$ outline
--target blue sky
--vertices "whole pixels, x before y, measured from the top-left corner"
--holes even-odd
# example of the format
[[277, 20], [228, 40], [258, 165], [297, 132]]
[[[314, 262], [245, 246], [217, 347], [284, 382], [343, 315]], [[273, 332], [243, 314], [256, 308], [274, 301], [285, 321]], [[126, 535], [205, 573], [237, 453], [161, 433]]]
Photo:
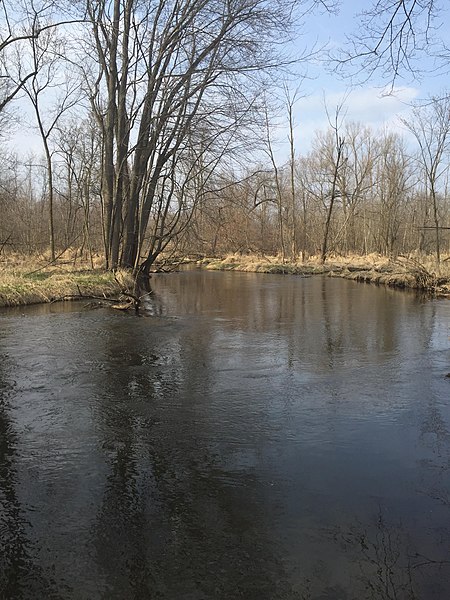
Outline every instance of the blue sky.
[[[409, 76], [398, 79], [392, 91], [389, 78], [378, 75], [362, 85], [351, 87], [350, 81], [334, 73], [318, 60], [312, 61], [307, 67], [308, 78], [302, 81], [299, 91], [300, 97], [295, 108], [295, 134], [297, 155], [307, 152], [316, 131], [327, 128], [326, 104], [331, 114], [345, 97], [345, 112], [347, 121], [357, 121], [376, 129], [386, 128], [406, 133], [399, 120], [400, 116], [407, 116], [412, 102], [434, 94], [441, 94], [446, 87], [450, 88], [450, 73], [436, 75], [434, 59], [424, 53], [418, 65], [424, 73], [420, 80]], [[345, 41], [346, 36], [358, 31], [358, 13], [363, 5], [368, 7], [372, 1], [342, 0], [340, 12], [336, 15], [325, 13], [305, 16], [302, 34], [298, 36], [293, 52], [314, 46], [320, 47], [339, 48]], [[18, 130], [11, 140], [10, 145], [22, 155], [28, 152], [34, 152], [39, 155], [43, 151], [40, 140], [30, 126], [26, 132]], [[287, 131], [283, 114], [281, 112], [277, 138], [280, 142], [277, 148], [277, 155], [280, 163], [287, 158]], [[439, 14], [441, 21], [435, 24], [441, 28], [436, 32], [437, 36], [445, 39], [450, 48], [450, 15], [448, 10], [442, 10]], [[21, 106], [18, 111], [25, 120], [32, 121], [32, 116], [26, 118], [26, 113]], [[294, 79], [291, 83], [292, 90], [299, 84]]]
[[[443, 93], [447, 86], [450, 90], [450, 73], [436, 72], [436, 63], [430, 52], [421, 53], [417, 66], [422, 72], [421, 78], [416, 78], [405, 72], [396, 81], [392, 90], [390, 78], [378, 74], [368, 82], [352, 86], [351, 80], [340, 76], [318, 62], [308, 67], [309, 79], [303, 81], [299, 93], [304, 96], [297, 102], [295, 114], [296, 124], [295, 134], [297, 151], [303, 153], [308, 150], [315, 131], [327, 127], [326, 104], [331, 114], [345, 97], [346, 121], [358, 121], [375, 129], [387, 128], [407, 135], [404, 128], [399, 121], [399, 117], [406, 117], [410, 109], [411, 102], [426, 98], [430, 95], [438, 95]], [[306, 18], [302, 36], [297, 39], [297, 47], [302, 48], [315, 42], [320, 46], [325, 44], [330, 48], [338, 48], [345, 44], [346, 36], [359, 31], [358, 13], [364, 6], [368, 7], [371, 3], [367, 0], [360, 2], [349, 0], [342, 0], [338, 15], [326, 14], [317, 14]], [[442, 9], [436, 22], [435, 36], [444, 39], [450, 48], [450, 15], [448, 9]]]

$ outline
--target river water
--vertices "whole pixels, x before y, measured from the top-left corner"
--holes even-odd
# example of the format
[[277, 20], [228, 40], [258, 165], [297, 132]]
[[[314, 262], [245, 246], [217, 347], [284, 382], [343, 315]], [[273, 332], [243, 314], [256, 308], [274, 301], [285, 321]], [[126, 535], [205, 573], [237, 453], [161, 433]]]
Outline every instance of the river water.
[[107, 309], [87, 309], [79, 303], [4, 310], [0, 314], [0, 599], [329, 600], [398, 599], [442, 600], [450, 597], [450, 378], [450, 303], [339, 279], [197, 271], [155, 276], [147, 315], [139, 317]]

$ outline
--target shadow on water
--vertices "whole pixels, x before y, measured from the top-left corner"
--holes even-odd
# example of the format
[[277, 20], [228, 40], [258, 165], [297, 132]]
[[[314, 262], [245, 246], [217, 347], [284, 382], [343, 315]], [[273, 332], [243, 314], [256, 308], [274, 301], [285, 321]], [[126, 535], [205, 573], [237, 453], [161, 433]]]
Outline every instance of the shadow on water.
[[[105, 380], [105, 393], [97, 399], [102, 445], [108, 456], [109, 470], [93, 531], [98, 565], [102, 568], [109, 598], [181, 598], [197, 600], [213, 598], [243, 598], [261, 600], [298, 598], [290, 589], [282, 562], [278, 560], [270, 532], [270, 522], [265, 529], [264, 520], [268, 516], [261, 502], [257, 479], [244, 469], [237, 477], [222, 466], [228, 459], [203, 442], [211, 438], [207, 423], [195, 420], [188, 402], [195, 389], [195, 373], [208, 362], [208, 336], [204, 335], [205, 345], [195, 348], [189, 332], [181, 332], [180, 343], [167, 347], [163, 353], [149, 347], [144, 337], [134, 336], [134, 348], [121, 356], [121, 360], [135, 368], [124, 370], [113, 370]], [[108, 398], [116, 397], [119, 389], [124, 395], [112, 411]], [[109, 365], [117, 362], [117, 346], [109, 348]], [[181, 357], [178, 352], [179, 345], [185, 349]], [[183, 376], [187, 373], [194, 374], [188, 380]], [[164, 397], [169, 405], [160, 404]]]
[[380, 506], [380, 512], [372, 516], [370, 525], [356, 521], [347, 527], [338, 527], [324, 532], [325, 538], [328, 534], [330, 543], [335, 544], [337, 550], [345, 555], [359, 569], [355, 577], [362, 590], [355, 598], [364, 598], [368, 600], [421, 600], [428, 597], [443, 598], [447, 596], [450, 579], [450, 561], [448, 557], [448, 528], [443, 536], [439, 555], [433, 557], [420, 553], [411, 540], [408, 532], [402, 523], [390, 521]]
[[[30, 536], [32, 525], [20, 500], [18, 489], [20, 482], [15, 463], [17, 457], [16, 444], [18, 435], [15, 430], [9, 399], [14, 391], [14, 385], [5, 374], [4, 370], [7, 363], [7, 356], [0, 354], [0, 599], [5, 600], [23, 600], [41, 598], [57, 599], [62, 598], [56, 590], [56, 583], [50, 574], [45, 574], [35, 561], [36, 546]], [[61, 581], [57, 586], [61, 588]]]

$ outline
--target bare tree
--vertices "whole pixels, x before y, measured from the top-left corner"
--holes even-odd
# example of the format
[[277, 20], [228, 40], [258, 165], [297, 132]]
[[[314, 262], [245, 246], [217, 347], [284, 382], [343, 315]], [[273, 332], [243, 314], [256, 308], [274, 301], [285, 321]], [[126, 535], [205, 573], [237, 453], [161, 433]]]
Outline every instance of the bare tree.
[[285, 84], [285, 104], [287, 111], [288, 120], [289, 162], [289, 177], [290, 183], [291, 207], [291, 254], [294, 259], [298, 256], [298, 234], [297, 229], [298, 227], [296, 193], [296, 178], [295, 169], [296, 161], [294, 132], [295, 134], [294, 111], [295, 105], [299, 97], [299, 86], [292, 94]]
[[28, 60], [27, 44], [37, 42], [39, 38], [61, 27], [84, 21], [82, 14], [79, 18], [66, 17], [63, 7], [52, 1], [42, 0], [35, 0], [31, 2], [27, 0], [1, 0], [0, 5], [0, 112], [23, 91], [25, 84], [37, 74], [33, 61]]
[[278, 237], [281, 254], [282, 262], [285, 262], [286, 258], [285, 225], [283, 193], [283, 187], [282, 176], [275, 157], [273, 142], [271, 136], [271, 128], [269, 116], [269, 111], [266, 104], [264, 108], [265, 124], [265, 131], [266, 135], [265, 142], [265, 149], [270, 161], [273, 170], [274, 192], [274, 198], [272, 199], [275, 203], [277, 209], [278, 225]]
[[93, 265], [93, 250], [101, 251], [102, 247], [102, 240], [97, 233], [92, 231], [92, 225], [98, 229], [99, 219], [95, 219], [99, 203], [101, 142], [100, 136], [93, 117], [80, 121], [71, 118], [57, 125], [57, 134], [54, 141], [56, 148], [55, 156], [57, 182], [56, 187], [60, 200], [64, 202], [65, 209], [63, 218], [65, 230], [65, 246], [67, 247], [77, 241], [81, 257], [86, 250]]
[[[372, 220], [372, 231], [377, 241], [376, 246], [377, 251], [388, 256], [395, 256], [401, 247], [405, 252], [405, 244], [408, 227], [405, 211], [414, 182], [413, 173], [413, 161], [406, 151], [405, 142], [399, 135], [392, 133], [385, 133], [378, 142], [376, 151], [377, 157], [374, 167], [374, 204], [372, 208], [374, 212]], [[403, 240], [399, 239], [400, 228], [403, 224], [404, 230]], [[414, 209], [409, 220], [410, 227], [413, 227], [414, 215]]]
[[436, 259], [438, 266], [441, 260], [439, 194], [444, 189], [443, 179], [449, 168], [448, 160], [450, 147], [450, 100], [448, 96], [444, 98], [431, 98], [430, 102], [423, 106], [417, 105], [413, 108], [411, 119], [402, 119], [403, 123], [414, 136], [419, 148], [419, 164], [424, 173], [426, 184], [426, 193], [432, 208], [435, 243]]
[[328, 243], [331, 219], [335, 202], [338, 196], [339, 187], [339, 178], [342, 167], [345, 162], [345, 157], [344, 153], [345, 145], [345, 138], [341, 136], [340, 132], [341, 126], [341, 115], [343, 105], [341, 104], [335, 108], [334, 122], [328, 117], [333, 139], [333, 144], [328, 149], [328, 155], [329, 163], [332, 168], [331, 179], [331, 187], [328, 202], [328, 207], [324, 230], [321, 254], [321, 260], [323, 264], [326, 259], [328, 248]]
[[[152, 1], [144, 4], [131, 0], [98, 1], [88, 0], [87, 5], [92, 27], [97, 64], [85, 72], [92, 103], [103, 136], [103, 165], [102, 192], [105, 220], [105, 246], [109, 266], [113, 268], [120, 264], [145, 273], [169, 240], [176, 236], [177, 228], [168, 217], [179, 209], [179, 191], [186, 188], [179, 178], [185, 171], [186, 159], [211, 164], [230, 150], [236, 132], [245, 130], [256, 111], [262, 80], [259, 74], [277, 71], [284, 63], [278, 51], [290, 28], [296, 6], [286, 0], [234, 0], [230, 1], [192, 0], [181, 3], [176, 0]], [[319, 2], [296, 2], [306, 11]], [[186, 214], [175, 223], [185, 222]], [[192, 145], [201, 143], [201, 150]]]
[[374, 165], [375, 153], [373, 135], [369, 127], [364, 127], [359, 123], [351, 122], [345, 125], [344, 135], [346, 142], [346, 159], [338, 173], [337, 183], [343, 212], [343, 222], [337, 237], [342, 237], [342, 244], [344, 252], [360, 252], [362, 244], [358, 248], [358, 240], [356, 219], [360, 216], [359, 210], [374, 183], [372, 174]]
[[[78, 102], [77, 83], [70, 80], [67, 73], [62, 70], [60, 58], [62, 54], [62, 40], [58, 39], [54, 29], [49, 29], [38, 37], [33, 37], [29, 39], [30, 44], [31, 60], [33, 67], [33, 76], [22, 86], [33, 108], [37, 126], [42, 142], [45, 154], [48, 182], [49, 233], [51, 261], [55, 260], [54, 194], [53, 177], [52, 151], [50, 147], [50, 138], [61, 116]], [[42, 99], [49, 91], [51, 96], [57, 94], [56, 100]], [[48, 102], [52, 102], [52, 108], [48, 108]]]
[[393, 84], [401, 75], [408, 74], [414, 78], [421, 75], [419, 60], [422, 55], [434, 55], [436, 59], [437, 69], [447, 69], [450, 58], [450, 53], [443, 38], [439, 33], [442, 23], [440, 16], [442, 9], [435, 0], [373, 0], [370, 6], [364, 8], [359, 15], [358, 31], [350, 35], [347, 46], [332, 57], [337, 63], [339, 69], [349, 69], [361, 81], [368, 81], [376, 71]]

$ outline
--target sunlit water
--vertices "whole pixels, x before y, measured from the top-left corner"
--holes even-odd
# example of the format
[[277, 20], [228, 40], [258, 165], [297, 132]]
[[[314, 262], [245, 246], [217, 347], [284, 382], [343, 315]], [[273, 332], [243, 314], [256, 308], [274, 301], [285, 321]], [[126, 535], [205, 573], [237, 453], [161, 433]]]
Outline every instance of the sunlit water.
[[154, 291], [145, 317], [102, 309], [84, 309], [82, 304], [8, 310], [0, 313], [0, 599], [8, 599], [329, 600], [398, 599], [450, 599], [450, 380], [444, 376], [450, 371], [450, 301], [418, 299], [415, 295], [336, 279], [229, 273], [190, 272], [153, 277]]

